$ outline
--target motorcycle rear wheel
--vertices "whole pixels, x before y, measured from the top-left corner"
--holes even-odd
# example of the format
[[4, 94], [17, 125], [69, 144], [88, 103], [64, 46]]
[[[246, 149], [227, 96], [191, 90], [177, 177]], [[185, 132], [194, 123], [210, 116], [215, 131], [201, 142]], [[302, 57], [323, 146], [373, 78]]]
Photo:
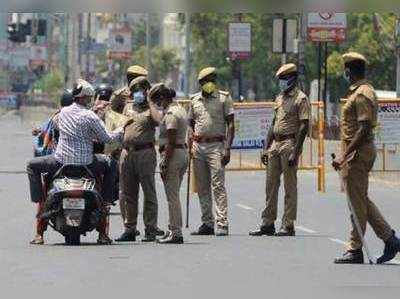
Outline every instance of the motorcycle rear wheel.
[[80, 245], [80, 234], [72, 234], [70, 235], [66, 235], [65, 238], [65, 244], [68, 245], [72, 246], [76, 246]]

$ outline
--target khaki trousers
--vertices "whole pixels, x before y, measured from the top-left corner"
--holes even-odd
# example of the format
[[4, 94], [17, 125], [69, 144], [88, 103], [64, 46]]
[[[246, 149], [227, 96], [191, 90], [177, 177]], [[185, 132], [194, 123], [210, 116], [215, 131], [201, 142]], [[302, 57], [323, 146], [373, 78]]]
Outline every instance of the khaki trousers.
[[262, 213], [262, 225], [267, 226], [272, 224], [277, 220], [278, 198], [278, 194], [281, 181], [281, 176], [283, 172], [284, 188], [285, 191], [284, 212], [282, 219], [282, 226], [287, 227], [293, 226], [297, 215], [297, 172], [298, 168], [297, 166], [289, 167], [288, 162], [290, 154], [294, 151], [294, 140], [286, 140], [281, 142], [276, 142], [274, 141], [268, 153], [268, 164], [266, 174], [266, 207]]
[[193, 167], [197, 185], [202, 217], [201, 218], [201, 222], [210, 226], [214, 226], [214, 217], [212, 209], [212, 191], [213, 193], [215, 202], [216, 220], [217, 226], [222, 227], [226, 227], [229, 225], [228, 220], [228, 203], [227, 194], [225, 186], [225, 169], [221, 162], [223, 155], [224, 148], [223, 143], [193, 143]]
[[[163, 180], [164, 186], [165, 191], [168, 204], [169, 214], [169, 229], [173, 235], [182, 236], [182, 211], [179, 193], [180, 193], [180, 189], [183, 178], [188, 166], [188, 157], [186, 149], [175, 149], [173, 156], [169, 164], [166, 176]], [[164, 155], [162, 154], [161, 158], [163, 159]]]
[[150, 230], [157, 228], [158, 206], [155, 185], [156, 153], [154, 149], [147, 149], [138, 151], [128, 150], [124, 149], [121, 154], [120, 161], [120, 186], [122, 211], [124, 211], [123, 215], [125, 216], [124, 223], [126, 229], [131, 230], [136, 229], [138, 212], [139, 186], [141, 186], [144, 194], [143, 215], [143, 219], [145, 227]]
[[[390, 226], [386, 221], [375, 204], [369, 199], [368, 195], [369, 173], [372, 169], [376, 158], [376, 149], [374, 143], [372, 142], [362, 146], [351, 161], [349, 162], [342, 168], [341, 173], [344, 187], [347, 197], [351, 202], [355, 213], [360, 223], [363, 234], [365, 234], [367, 221], [369, 223], [378, 237], [384, 241], [388, 240], [392, 235], [392, 230]], [[350, 238], [347, 245], [347, 250], [356, 250], [362, 248], [362, 243], [353, 221], [352, 222], [352, 228], [350, 234]]]

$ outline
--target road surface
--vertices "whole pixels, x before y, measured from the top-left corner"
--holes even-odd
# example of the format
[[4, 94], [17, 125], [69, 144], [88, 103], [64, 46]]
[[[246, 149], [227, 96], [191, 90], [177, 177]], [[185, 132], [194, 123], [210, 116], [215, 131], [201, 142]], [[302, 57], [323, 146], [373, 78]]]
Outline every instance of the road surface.
[[[3, 298], [22, 298], [27, 295], [33, 298], [124, 298], [116, 296], [143, 298], [259, 298], [374, 298], [397, 298], [400, 290], [400, 254], [391, 265], [333, 265], [333, 258], [342, 252], [343, 244], [349, 229], [348, 213], [344, 195], [340, 193], [337, 174], [331, 171], [327, 175], [327, 193], [317, 193], [315, 172], [301, 172], [299, 176], [299, 205], [297, 229], [297, 236], [292, 238], [262, 237], [249, 237], [248, 232], [260, 223], [260, 212], [264, 205], [264, 184], [265, 176], [263, 172], [229, 172], [226, 179], [229, 196], [229, 212], [231, 236], [222, 238], [189, 236], [189, 230], [184, 230], [186, 244], [180, 246], [151, 244], [138, 242], [101, 247], [95, 245], [96, 233], [89, 233], [81, 247], [67, 247], [63, 245], [63, 237], [50, 228], [46, 234], [46, 245], [37, 247], [28, 244], [33, 234], [34, 205], [29, 202], [27, 177], [23, 173], [26, 161], [31, 157], [30, 127], [48, 115], [48, 111], [29, 109], [21, 113], [10, 113], [0, 117], [1, 138], [0, 179], [0, 195], [2, 206], [0, 213], [0, 287]], [[400, 229], [400, 199], [398, 186], [375, 181], [371, 185], [371, 195], [395, 229]], [[157, 177], [157, 184], [160, 207], [159, 212], [159, 226], [165, 229], [167, 222], [167, 207], [161, 181]], [[121, 232], [122, 226], [117, 206], [111, 218], [111, 235], [116, 238]], [[193, 196], [191, 202], [191, 230], [199, 225], [199, 209], [197, 197]], [[380, 255], [383, 245], [368, 229], [367, 239], [375, 256]], [[143, 233], [143, 224], [140, 213], [139, 228]], [[182, 186], [182, 199], [186, 187]]]

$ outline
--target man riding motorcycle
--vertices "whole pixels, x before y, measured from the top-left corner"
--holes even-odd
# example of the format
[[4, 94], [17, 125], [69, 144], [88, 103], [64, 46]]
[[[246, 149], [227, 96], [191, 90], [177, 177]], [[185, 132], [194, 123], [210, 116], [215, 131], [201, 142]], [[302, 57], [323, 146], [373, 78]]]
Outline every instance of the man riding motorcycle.
[[[94, 155], [93, 150], [93, 144], [94, 140], [104, 143], [113, 142], [122, 138], [122, 128], [110, 133], [107, 132], [102, 121], [95, 113], [87, 108], [95, 94], [95, 90], [91, 84], [81, 79], [76, 82], [73, 91], [74, 103], [70, 106], [63, 108], [58, 116], [59, 140], [55, 154], [43, 157], [38, 157], [31, 160], [27, 165], [27, 170], [30, 186], [30, 193], [32, 202], [43, 202], [47, 199], [43, 191], [42, 174], [47, 173], [48, 178], [52, 178], [59, 168], [63, 165], [80, 165], [86, 166], [98, 177], [103, 177], [101, 190], [102, 196], [105, 202], [111, 202], [114, 191], [115, 169], [111, 168], [109, 164], [103, 155]], [[103, 224], [97, 228], [99, 232], [98, 244], [104, 245], [112, 242], [107, 234], [106, 227], [106, 221], [102, 221]], [[47, 225], [43, 225], [42, 229], [38, 232], [31, 244], [39, 245], [44, 243], [43, 235]]]

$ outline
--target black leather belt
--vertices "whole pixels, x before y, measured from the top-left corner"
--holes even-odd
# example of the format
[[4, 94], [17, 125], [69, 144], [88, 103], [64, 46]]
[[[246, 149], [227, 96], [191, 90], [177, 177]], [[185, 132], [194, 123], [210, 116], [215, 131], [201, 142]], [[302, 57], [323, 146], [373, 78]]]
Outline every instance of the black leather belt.
[[195, 135], [194, 137], [193, 135], [193, 140], [199, 143], [209, 143], [220, 142], [224, 142], [225, 138], [224, 136], [201, 136]]
[[274, 135], [274, 140], [278, 142], [280, 142], [291, 139], [296, 139], [296, 134], [290, 134], [286, 135]]
[[142, 150], [154, 148], [154, 143], [145, 143], [141, 144], [138, 144], [126, 146], [124, 146], [125, 149], [135, 151], [140, 151]]
[[[174, 147], [176, 149], [185, 149], [187, 148], [186, 144], [175, 144]], [[159, 152], [161, 153], [165, 151], [166, 146], [164, 145], [163, 145], [159, 147]]]

